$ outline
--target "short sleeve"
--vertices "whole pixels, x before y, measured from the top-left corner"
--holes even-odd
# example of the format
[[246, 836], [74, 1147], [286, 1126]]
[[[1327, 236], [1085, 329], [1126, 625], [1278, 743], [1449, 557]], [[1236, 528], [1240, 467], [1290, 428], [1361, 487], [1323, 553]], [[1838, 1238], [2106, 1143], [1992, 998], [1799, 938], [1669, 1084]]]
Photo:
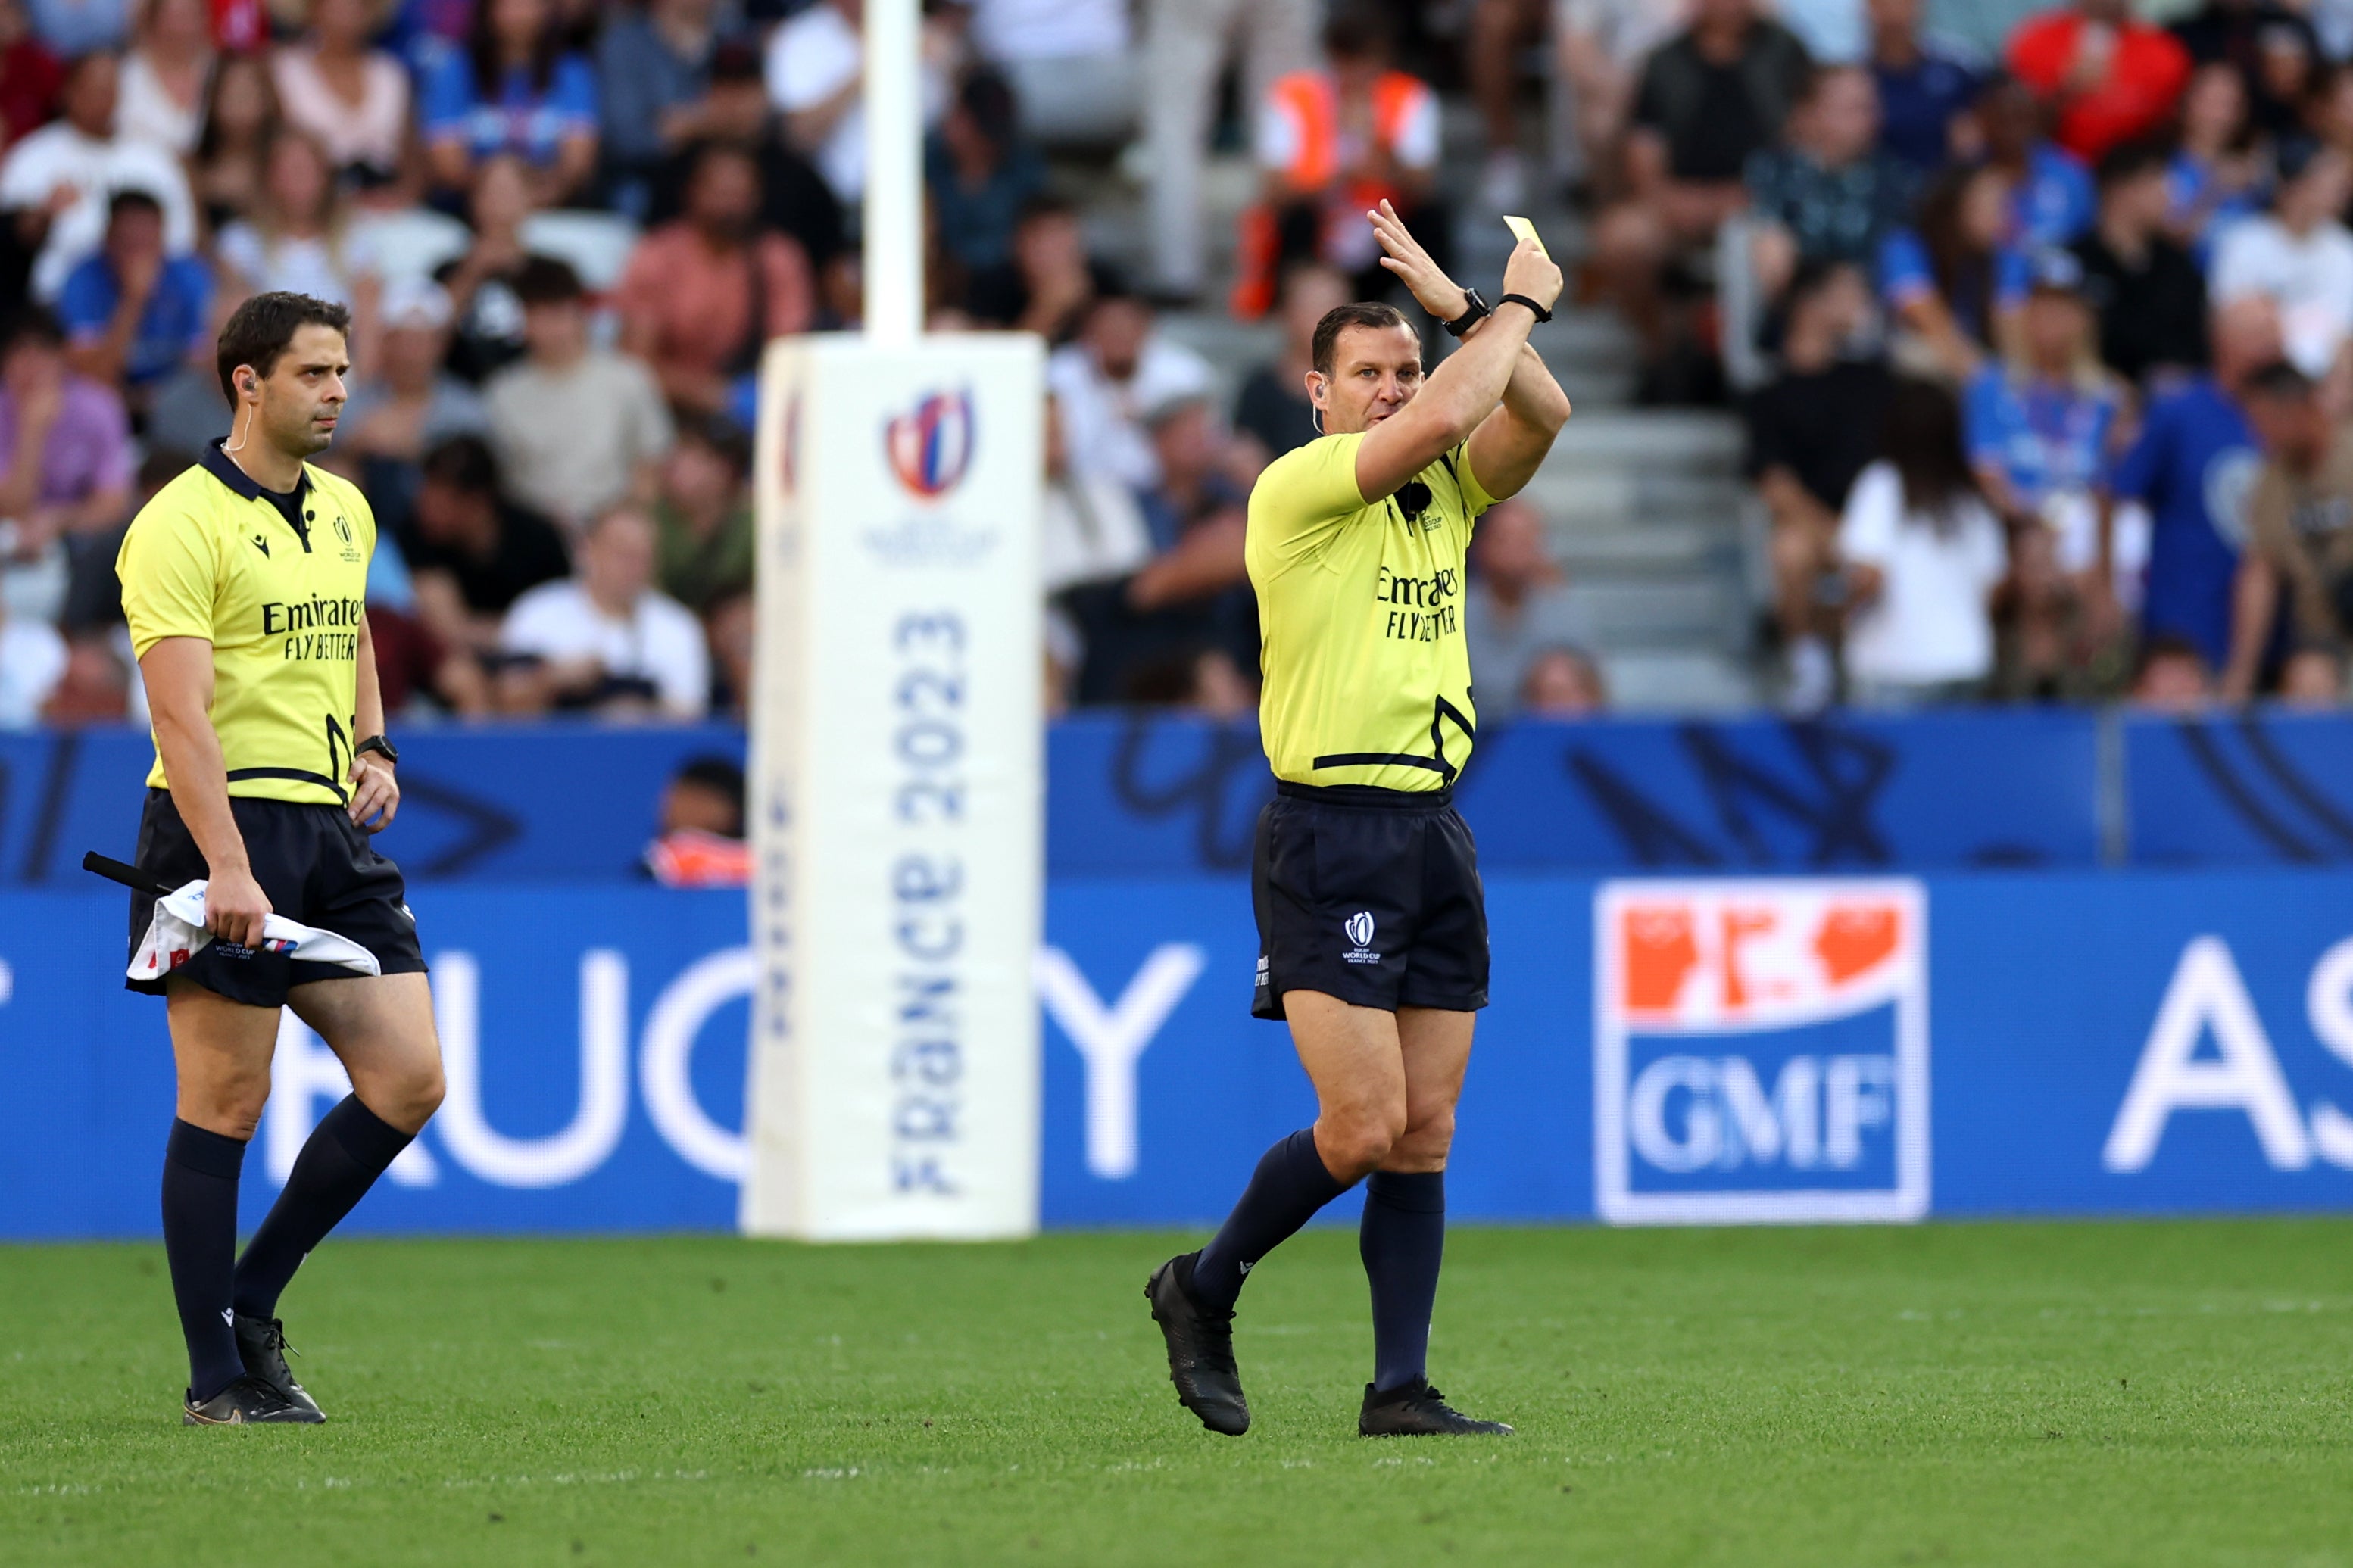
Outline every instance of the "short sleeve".
[[1914, 231], [1900, 229], [1887, 236], [1881, 245], [1878, 262], [1882, 297], [1888, 304], [1899, 307], [1936, 292], [1934, 276], [1924, 244]]
[[54, 162], [40, 156], [49, 144], [36, 134], [16, 145], [0, 163], [0, 208], [13, 210], [37, 207], [46, 200], [56, 179]]
[[214, 636], [218, 563], [215, 539], [196, 519], [165, 506], [151, 505], [133, 521], [118, 552], [116, 571], [122, 585], [123, 612], [131, 633], [134, 657], [141, 657], [158, 641], [171, 637], [190, 637], [210, 641]]
[[1998, 464], [2003, 456], [2009, 424], [2005, 404], [2006, 384], [2001, 371], [1989, 366], [1972, 378], [1966, 389], [1962, 405], [1964, 440], [1969, 460], [1975, 465]]
[[1665, 68], [1663, 49], [1651, 53], [1645, 62], [1638, 86], [1630, 120], [1635, 126], [1663, 133], [1666, 129], [1666, 96], [1662, 81]]
[[115, 291], [99, 258], [87, 258], [69, 274], [58, 298], [56, 308], [58, 322], [71, 340], [83, 341], [104, 337], [111, 323], [116, 302]]
[[1272, 461], [1261, 473], [1250, 497], [1248, 528], [1251, 546], [1279, 568], [1293, 564], [1320, 547], [1346, 518], [1363, 510], [1366, 504], [1356, 478], [1356, 460], [1364, 432], [1322, 437]]
[[2005, 247], [1997, 249], [1993, 260], [1993, 302], [1996, 310], [2007, 310], [2022, 304], [2032, 289], [2032, 263], [2026, 252], [2017, 247]]
[[[1474, 521], [1486, 510], [1496, 504], [1496, 498], [1488, 492], [1480, 481], [1471, 462], [1467, 441], [1460, 444], [1448, 454], [1446, 464], [1448, 469], [1455, 478], [1464, 503], [1468, 521]], [[1353, 460], [1349, 471], [1353, 478]]]
[[2170, 430], [2172, 404], [2161, 401], [2151, 408], [2137, 438], [2114, 466], [2108, 477], [2107, 489], [2117, 498], [2153, 501], [2159, 462], [2175, 439]]
[[547, 106], [560, 124], [562, 135], [593, 134], [597, 131], [598, 90], [594, 69], [583, 57], [574, 54], [563, 57], [556, 62], [547, 100]]
[[1874, 566], [1883, 564], [1892, 552], [1896, 530], [1901, 521], [1904, 506], [1901, 479], [1892, 465], [1877, 461], [1864, 470], [1852, 489], [1841, 516], [1838, 541], [1841, 552], [1850, 560]]
[[450, 50], [439, 59], [424, 81], [418, 112], [422, 131], [427, 140], [462, 138], [475, 99], [470, 55], [462, 50]]
[[1438, 97], [1426, 87], [1417, 84], [1411, 103], [1403, 115], [1396, 138], [1395, 153], [1398, 163], [1406, 168], [1419, 170], [1432, 169], [1439, 162], [1440, 151], [1440, 119]]

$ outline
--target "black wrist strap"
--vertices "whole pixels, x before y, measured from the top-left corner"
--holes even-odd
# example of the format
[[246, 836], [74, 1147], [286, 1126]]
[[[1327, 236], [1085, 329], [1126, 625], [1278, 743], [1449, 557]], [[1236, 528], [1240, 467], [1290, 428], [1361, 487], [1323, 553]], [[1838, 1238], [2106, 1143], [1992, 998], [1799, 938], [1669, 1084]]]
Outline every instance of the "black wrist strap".
[[1548, 323], [1553, 318], [1553, 313], [1527, 296], [1516, 293], [1505, 293], [1497, 302], [1497, 306], [1515, 303], [1529, 309], [1538, 324]]
[[372, 752], [383, 755], [388, 763], [397, 763], [397, 752], [384, 734], [380, 733], [362, 739], [353, 749], [353, 757]]
[[1445, 331], [1459, 340], [1477, 322], [1491, 314], [1491, 309], [1476, 289], [1465, 289], [1465, 308], [1458, 318], [1441, 323]]

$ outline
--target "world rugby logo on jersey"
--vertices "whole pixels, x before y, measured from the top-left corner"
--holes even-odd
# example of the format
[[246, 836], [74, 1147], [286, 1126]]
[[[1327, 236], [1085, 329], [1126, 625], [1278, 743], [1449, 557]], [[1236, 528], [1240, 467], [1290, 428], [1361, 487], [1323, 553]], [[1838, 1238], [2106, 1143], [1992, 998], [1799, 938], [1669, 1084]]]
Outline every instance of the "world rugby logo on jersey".
[[1923, 1217], [1929, 1201], [1929, 1094], [1926, 900], [1922, 885], [1910, 879], [1612, 882], [1597, 889], [1594, 1034], [1596, 1211], [1617, 1224], [1905, 1221]]
[[913, 409], [892, 418], [884, 426], [884, 443], [891, 468], [899, 483], [912, 494], [926, 500], [938, 498], [959, 483], [969, 468], [975, 452], [976, 426], [973, 395], [966, 390], [955, 393], [930, 393], [920, 398]]

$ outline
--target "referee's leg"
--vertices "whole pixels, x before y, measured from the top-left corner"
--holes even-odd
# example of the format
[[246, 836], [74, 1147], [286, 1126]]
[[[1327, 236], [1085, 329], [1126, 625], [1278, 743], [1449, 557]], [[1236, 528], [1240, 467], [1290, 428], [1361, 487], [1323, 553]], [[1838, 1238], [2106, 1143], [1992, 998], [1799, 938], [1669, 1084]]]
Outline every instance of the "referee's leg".
[[275, 1324], [279, 1297], [308, 1253], [349, 1213], [434, 1113], [443, 1098], [444, 1082], [427, 977], [422, 972], [332, 979], [293, 986], [287, 1003], [327, 1044], [345, 1067], [353, 1092], [329, 1110], [307, 1140], [276, 1203], [237, 1265], [234, 1304], [239, 1320], [257, 1326]]
[[184, 977], [166, 985], [167, 1016], [177, 1075], [176, 1116], [167, 1146], [162, 1189], [162, 1214], [167, 1260], [190, 1363], [187, 1404], [192, 1410], [209, 1405], [246, 1376], [233, 1324], [232, 1304], [238, 1187], [242, 1161], [267, 1100], [279, 1010], [236, 1002]]

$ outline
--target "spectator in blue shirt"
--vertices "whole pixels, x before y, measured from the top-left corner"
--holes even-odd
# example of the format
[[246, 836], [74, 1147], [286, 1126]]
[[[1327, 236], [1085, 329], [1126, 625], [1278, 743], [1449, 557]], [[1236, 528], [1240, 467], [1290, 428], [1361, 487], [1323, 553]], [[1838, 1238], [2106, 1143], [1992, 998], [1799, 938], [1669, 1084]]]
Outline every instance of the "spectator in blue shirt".
[[1880, 109], [1872, 76], [1857, 66], [1820, 67], [1810, 76], [1790, 116], [1786, 142], [1752, 154], [1744, 175], [1753, 215], [1759, 222], [1752, 256], [1764, 298], [1778, 300], [1799, 262], [1871, 263], [1887, 236], [1904, 222], [1911, 206], [1915, 177], [1910, 168], [1875, 148]]
[[926, 148], [926, 173], [939, 238], [953, 258], [973, 271], [1003, 267], [1011, 260], [1013, 234], [1029, 203], [1045, 185], [1045, 167], [1037, 152], [1018, 137], [1018, 109], [1004, 78], [985, 68], [968, 75]]
[[717, 41], [712, 16], [714, 0], [652, 0], [642, 11], [626, 11], [607, 18], [598, 39], [596, 58], [603, 152], [614, 206], [643, 223], [648, 217], [652, 184], [670, 157], [696, 139], [721, 133], [706, 105]]
[[1987, 161], [2004, 171], [2011, 180], [2009, 244], [2029, 250], [2066, 246], [2090, 227], [2097, 214], [2095, 182], [2084, 163], [2049, 140], [2044, 132], [2044, 110], [2032, 92], [2015, 78], [1998, 77], [1985, 86], [1975, 117], [1982, 132]]
[[1982, 85], [1979, 71], [1959, 59], [1924, 40], [1920, 27], [1921, 0], [1869, 0], [1870, 66], [1883, 105], [1879, 146], [1925, 176], [1933, 174], [1952, 157], [1952, 123], [1972, 106]]
[[[2213, 372], [2151, 405], [2137, 440], [2117, 465], [2106, 486], [2110, 501], [2139, 500], [2151, 515], [2141, 615], [2144, 643], [2172, 635], [2193, 644], [2213, 669], [2229, 659], [2233, 590], [2249, 505], [2263, 463], [2242, 405], [2243, 389], [2253, 374], [2282, 358], [2282, 339], [2275, 308], [2265, 298], [2251, 297], [2218, 308], [2211, 330]], [[2114, 536], [2112, 521], [2102, 531]]]
[[2113, 615], [2071, 636], [2077, 605], [2110, 605], [2116, 593], [2090, 580], [2100, 569], [2094, 487], [2106, 467], [2121, 404], [2119, 388], [2097, 360], [2094, 315], [2084, 297], [2082, 264], [2067, 251], [2052, 251], [2036, 258], [2033, 282], [2012, 336], [2017, 352], [1983, 368], [1967, 386], [1963, 407], [1965, 443], [1982, 492], [2010, 529], [2013, 601], [2012, 676], [2021, 689], [2042, 697], [2065, 691], [2081, 656], [2089, 656], [2116, 630]]
[[1881, 295], [1898, 328], [1917, 337], [1946, 375], [1959, 382], [1974, 374], [1993, 339], [1998, 320], [2023, 301], [2030, 276], [2024, 255], [2007, 242], [2009, 179], [1999, 167], [1983, 165], [1952, 169], [1922, 198], [1917, 229], [1897, 229], [1883, 244], [1878, 258]]
[[58, 300], [58, 315], [69, 340], [68, 361], [77, 372], [98, 382], [123, 387], [133, 407], [188, 359], [209, 349], [212, 279], [204, 263], [193, 255], [167, 255], [162, 208], [144, 190], [123, 190], [111, 198], [103, 246], [69, 274]]
[[2225, 62], [2200, 68], [2192, 77], [2183, 97], [2179, 139], [2168, 169], [2170, 205], [2167, 223], [2175, 238], [2188, 248], [2202, 268], [2209, 267], [2218, 232], [2236, 218], [2262, 211], [2265, 204], [2262, 167], [2253, 147], [2246, 88], [2238, 69]]
[[420, 121], [434, 184], [449, 193], [467, 190], [475, 165], [502, 153], [519, 156], [530, 166], [535, 206], [565, 205], [594, 174], [599, 144], [596, 78], [586, 59], [564, 50], [562, 27], [549, 0], [480, 0], [468, 49], [447, 53], [426, 78]]

